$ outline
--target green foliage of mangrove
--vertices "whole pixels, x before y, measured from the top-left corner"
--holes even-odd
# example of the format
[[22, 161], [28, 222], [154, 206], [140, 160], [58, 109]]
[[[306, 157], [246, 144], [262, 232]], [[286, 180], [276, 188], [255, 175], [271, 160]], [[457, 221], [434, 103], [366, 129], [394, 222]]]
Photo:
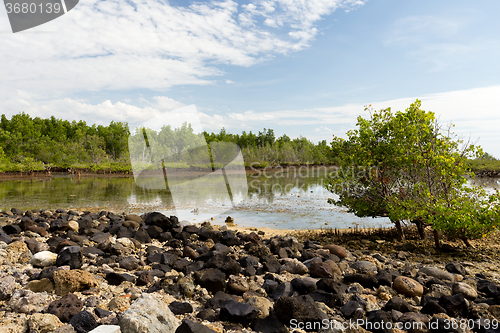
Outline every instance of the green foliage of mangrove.
[[[487, 195], [482, 188], [466, 186], [467, 176], [474, 176], [469, 173], [468, 159], [477, 159], [484, 155], [481, 148], [460, 139], [451, 132], [451, 128], [442, 128], [438, 123], [434, 114], [420, 109], [421, 104], [418, 99], [407, 110], [394, 113], [389, 108], [377, 111], [367, 108], [370, 113], [370, 119], [358, 117], [357, 128], [347, 132], [348, 140], [334, 137], [331, 146], [332, 153], [340, 158], [339, 168], [326, 185], [329, 190], [338, 195], [338, 199], [329, 201], [337, 205], [348, 207], [356, 216], [389, 217], [401, 231], [400, 221], [409, 221], [417, 224], [422, 237], [424, 226], [431, 226], [435, 232], [441, 232], [461, 238], [469, 245], [467, 239], [479, 237], [488, 233], [500, 224], [500, 202], [498, 194]], [[435, 245], [439, 246], [439, 239]]]

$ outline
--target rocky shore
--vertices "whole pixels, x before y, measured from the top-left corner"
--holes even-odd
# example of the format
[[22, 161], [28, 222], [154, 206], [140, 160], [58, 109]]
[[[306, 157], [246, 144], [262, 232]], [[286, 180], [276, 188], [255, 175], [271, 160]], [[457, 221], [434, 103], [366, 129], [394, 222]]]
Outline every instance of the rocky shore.
[[23, 211], [15, 208], [0, 213], [0, 332], [59, 332], [126, 333], [153, 332], [178, 333], [201, 332], [260, 332], [269, 333], [292, 332], [500, 332], [500, 299], [498, 261], [476, 263], [458, 254], [449, 261], [435, 260], [430, 248], [420, 250], [412, 243], [394, 244], [384, 239], [352, 240], [343, 246], [325, 239], [321, 241], [284, 235], [267, 238], [263, 232], [239, 232], [205, 222], [195, 226], [156, 212], [142, 215], [66, 210], [39, 210]]

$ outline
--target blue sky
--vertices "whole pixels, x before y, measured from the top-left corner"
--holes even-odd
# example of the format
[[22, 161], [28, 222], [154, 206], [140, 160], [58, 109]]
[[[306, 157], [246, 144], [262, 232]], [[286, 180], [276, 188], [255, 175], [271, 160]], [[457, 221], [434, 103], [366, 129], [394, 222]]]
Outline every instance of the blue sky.
[[106, 124], [113, 119], [137, 125], [162, 113], [192, 104], [196, 105], [204, 129], [217, 131], [223, 126], [231, 132], [258, 131], [265, 127], [274, 129], [278, 135], [285, 133], [292, 137], [305, 136], [315, 141], [340, 136], [355, 125], [357, 115], [364, 115], [363, 106], [371, 103], [375, 108], [404, 109], [417, 98], [422, 99], [422, 108], [436, 112], [444, 125], [453, 121], [457, 133], [478, 141], [487, 151], [500, 158], [498, 126], [500, 122], [500, 24], [497, 18], [500, 8], [499, 1], [432, 1], [342, 0], [330, 1], [270, 0], [193, 2], [189, 1], [113, 0], [86, 0], [61, 18], [22, 33], [11, 34], [5, 9], [0, 10], [0, 112], [9, 115], [24, 111], [34, 116], [46, 117], [52, 115], [65, 119], [84, 119], [88, 122]]

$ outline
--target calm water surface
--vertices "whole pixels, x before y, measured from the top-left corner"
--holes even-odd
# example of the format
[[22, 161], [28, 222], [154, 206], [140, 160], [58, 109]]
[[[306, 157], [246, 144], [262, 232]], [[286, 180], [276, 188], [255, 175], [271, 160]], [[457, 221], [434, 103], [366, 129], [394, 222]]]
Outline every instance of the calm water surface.
[[[323, 169], [296, 169], [289, 172], [247, 174], [248, 188], [248, 196], [234, 208], [215, 196], [202, 203], [189, 200], [189, 192], [184, 199], [185, 205], [181, 207], [174, 207], [169, 191], [145, 189], [137, 185], [132, 177], [79, 177], [65, 174], [56, 174], [51, 178], [39, 178], [15, 180], [0, 180], [0, 209], [9, 209], [13, 207], [24, 209], [51, 209], [64, 208], [100, 210], [140, 213], [158, 211], [171, 215], [178, 215], [192, 222], [202, 222], [214, 217], [214, 223], [223, 224], [227, 216], [233, 217], [236, 224], [243, 226], [264, 227], [284, 229], [302, 229], [325, 228], [371, 227], [390, 226], [390, 221], [386, 218], [358, 218], [344, 209], [327, 203], [327, 199], [335, 196], [323, 188], [323, 183], [326, 177], [327, 171]], [[482, 185], [489, 190], [500, 189], [500, 179], [474, 179], [476, 185]], [[199, 190], [210, 192], [210, 184]], [[237, 197], [243, 197], [244, 193], [232, 193]]]

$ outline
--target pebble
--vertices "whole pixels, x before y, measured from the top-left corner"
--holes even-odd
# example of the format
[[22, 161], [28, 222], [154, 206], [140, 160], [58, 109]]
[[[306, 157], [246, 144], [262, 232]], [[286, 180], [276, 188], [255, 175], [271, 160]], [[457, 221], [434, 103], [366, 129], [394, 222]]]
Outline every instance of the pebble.
[[327, 245], [323, 247], [331, 252], [330, 253], [335, 255], [342, 259], [346, 257], [347, 257], [347, 253], [346, 249], [341, 246], [340, 246], [332, 244], [331, 245]]
[[416, 296], [420, 296], [422, 295], [424, 290], [422, 285], [416, 281], [408, 277], [403, 276], [399, 276], [394, 280], [393, 284], [393, 288], [399, 292], [406, 295], [411, 297]]
[[35, 267], [42, 267], [42, 268], [50, 266], [55, 265], [58, 255], [55, 253], [48, 251], [43, 251], [36, 253], [31, 259], [29, 263]]

